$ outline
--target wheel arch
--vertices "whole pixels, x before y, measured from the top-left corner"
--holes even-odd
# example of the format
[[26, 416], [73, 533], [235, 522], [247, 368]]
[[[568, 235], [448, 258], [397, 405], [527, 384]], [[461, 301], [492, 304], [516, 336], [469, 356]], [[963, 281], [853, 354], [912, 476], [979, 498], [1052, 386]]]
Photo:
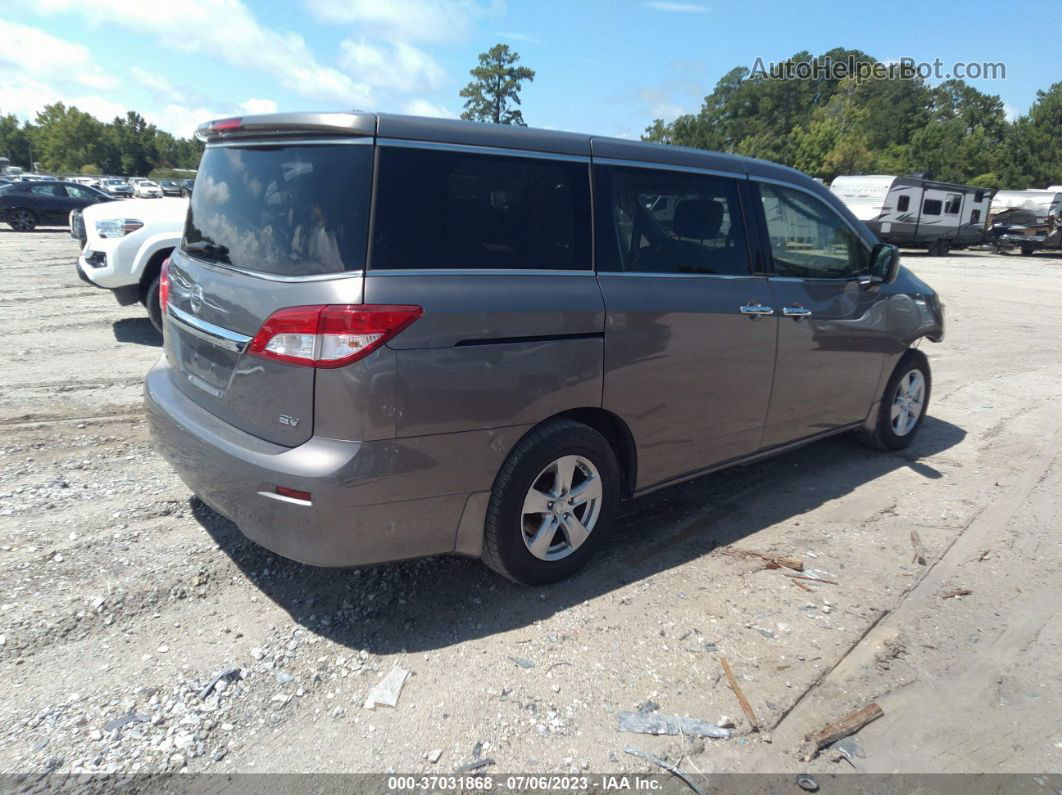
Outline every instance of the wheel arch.
[[159, 275], [163, 261], [172, 253], [175, 245], [170, 245], [164, 244], [150, 254], [142, 270], [138, 283], [141, 300], [145, 299], [147, 292], [155, 278]]
[[567, 418], [589, 426], [606, 438], [613, 450], [623, 477], [621, 492], [622, 497], [630, 497], [635, 491], [637, 480], [637, 450], [633, 435], [627, 423], [614, 413], [599, 407], [582, 407], [568, 410], [544, 420], [544, 422], [557, 418]]

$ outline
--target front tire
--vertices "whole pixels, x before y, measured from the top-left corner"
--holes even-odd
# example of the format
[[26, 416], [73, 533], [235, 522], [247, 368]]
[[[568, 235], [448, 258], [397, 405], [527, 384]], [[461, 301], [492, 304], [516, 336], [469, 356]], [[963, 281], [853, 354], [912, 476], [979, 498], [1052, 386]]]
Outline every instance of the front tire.
[[879, 449], [892, 451], [907, 447], [914, 439], [921, 427], [928, 408], [931, 390], [931, 373], [927, 357], [921, 351], [910, 349], [901, 358], [887, 384], [883, 393], [875, 425], [872, 431], [862, 433], [863, 442]]
[[620, 470], [611, 446], [603, 436], [590, 427], [566, 418], [546, 422], [521, 440], [507, 458], [495, 480], [484, 526], [483, 560], [491, 569], [516, 582], [528, 585], [548, 584], [569, 577], [584, 565], [605, 540], [619, 497]]
[[38, 222], [37, 215], [30, 210], [25, 208], [16, 208], [8, 212], [7, 222], [9, 226], [16, 231], [21, 232], [30, 232], [34, 230]]

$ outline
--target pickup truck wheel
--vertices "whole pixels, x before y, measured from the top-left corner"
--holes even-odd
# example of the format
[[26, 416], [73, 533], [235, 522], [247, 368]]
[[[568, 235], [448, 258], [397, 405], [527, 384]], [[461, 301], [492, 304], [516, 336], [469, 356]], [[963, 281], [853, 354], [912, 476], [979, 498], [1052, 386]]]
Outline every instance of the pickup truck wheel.
[[162, 320], [161, 307], [159, 299], [160, 279], [157, 275], [149, 286], [144, 295], [143, 302], [147, 311], [150, 320], [155, 329], [162, 334]]
[[920, 351], [912, 349], [906, 352], [897, 365], [884, 390], [874, 429], [869, 432], [863, 431], [862, 438], [865, 443], [882, 450], [897, 450], [908, 446], [921, 428], [929, 403], [931, 388], [931, 374], [927, 357]]
[[562, 580], [579, 570], [603, 543], [619, 499], [620, 472], [612, 447], [600, 433], [585, 425], [565, 418], [544, 423], [517, 444], [497, 475], [488, 506], [484, 532], [483, 559], [488, 566], [509, 579], [527, 585], [542, 585]]
[[23, 232], [29, 232], [34, 230], [38, 222], [36, 214], [31, 210], [24, 208], [16, 208], [8, 212], [7, 221], [10, 227], [16, 231]]

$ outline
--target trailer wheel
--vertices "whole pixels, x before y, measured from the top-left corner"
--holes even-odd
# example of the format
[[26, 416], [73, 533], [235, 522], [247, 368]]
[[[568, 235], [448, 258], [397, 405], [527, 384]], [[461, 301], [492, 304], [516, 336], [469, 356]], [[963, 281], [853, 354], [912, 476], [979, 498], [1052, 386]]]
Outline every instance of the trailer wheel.
[[931, 241], [928, 246], [928, 255], [934, 257], [941, 255], [940, 245], [939, 241]]
[[1034, 249], [1027, 247], [1021, 247], [1021, 256], [1032, 256], [1034, 252]]

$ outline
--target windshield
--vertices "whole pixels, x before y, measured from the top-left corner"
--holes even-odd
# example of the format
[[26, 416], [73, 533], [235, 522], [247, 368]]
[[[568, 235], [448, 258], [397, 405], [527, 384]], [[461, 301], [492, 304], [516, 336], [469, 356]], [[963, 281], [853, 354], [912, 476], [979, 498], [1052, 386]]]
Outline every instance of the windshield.
[[290, 276], [330, 273], [363, 269], [365, 259], [373, 148], [365, 145], [337, 144], [294, 144], [209, 147], [203, 156], [187, 218], [182, 250], [194, 257], [258, 272]]
[[116, 179], [112, 179], [110, 180], [106, 180], [106, 184], [111, 185], [124, 185], [125, 183], [121, 180]]

